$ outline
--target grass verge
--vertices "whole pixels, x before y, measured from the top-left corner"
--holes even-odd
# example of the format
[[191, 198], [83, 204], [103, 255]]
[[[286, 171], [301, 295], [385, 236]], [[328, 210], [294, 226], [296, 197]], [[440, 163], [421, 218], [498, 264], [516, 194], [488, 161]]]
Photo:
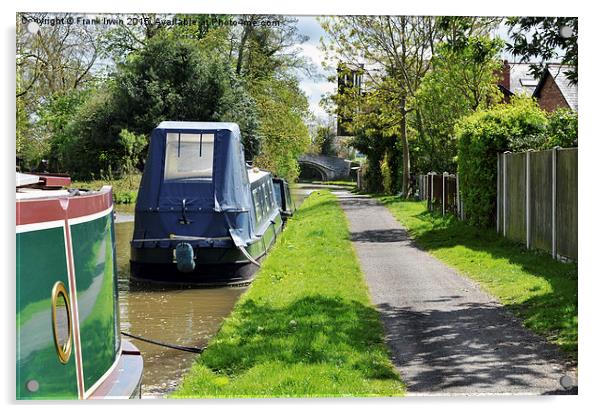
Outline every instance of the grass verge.
[[115, 204], [132, 204], [136, 202], [139, 187], [141, 178], [141, 174], [132, 174], [119, 179], [91, 180], [93, 181], [73, 181], [71, 186], [77, 188], [91, 190], [98, 190], [104, 185], [111, 185], [113, 189], [113, 196]]
[[404, 395], [404, 386], [389, 359], [383, 336], [383, 329], [378, 313], [371, 304], [366, 285], [350, 241], [345, 217], [334, 196], [321, 190], [309, 196], [292, 219], [265, 261], [253, 284], [241, 298], [219, 332], [196, 362], [173, 397], [317, 397], [340, 396], [383, 396]]
[[493, 295], [524, 321], [524, 325], [558, 345], [565, 350], [571, 359], [576, 360], [578, 339], [577, 332], [578, 323], [577, 314], [577, 264], [561, 263], [551, 258], [550, 254], [526, 249], [523, 245], [505, 239], [492, 230], [472, 227], [452, 217], [428, 212], [426, 202], [405, 201], [393, 196], [382, 196], [377, 198], [386, 205], [399, 222], [407, 229], [418, 245], [440, 260], [480, 283], [487, 291]]

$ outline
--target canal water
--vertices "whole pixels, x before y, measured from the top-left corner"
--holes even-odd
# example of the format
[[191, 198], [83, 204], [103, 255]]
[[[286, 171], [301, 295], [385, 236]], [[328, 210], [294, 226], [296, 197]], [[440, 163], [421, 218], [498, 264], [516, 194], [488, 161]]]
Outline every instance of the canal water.
[[[239, 297], [248, 287], [196, 288], [184, 288], [180, 286], [172, 288], [145, 283], [130, 282], [129, 273], [129, 245], [133, 232], [133, 208], [122, 209], [120, 205], [116, 222], [116, 239], [121, 327], [122, 331], [157, 341], [189, 347], [203, 347], [215, 335], [224, 319], [228, 316]], [[175, 389], [191, 366], [197, 354], [163, 347], [136, 340], [132, 340], [141, 351], [144, 361], [144, 372], [142, 382], [142, 397], [162, 397]], [[316, 188], [300, 186], [291, 190], [297, 209], [306, 197]]]
[[[175, 288], [157, 287], [150, 284], [130, 282], [129, 275], [129, 241], [132, 235], [134, 222], [116, 223], [116, 242], [118, 269], [121, 329], [128, 333], [167, 343], [190, 347], [203, 347], [217, 331], [222, 321], [231, 311], [238, 298], [247, 289], [244, 287], [232, 287], [203, 289], [197, 288]], [[190, 367], [197, 354], [163, 347], [133, 339], [134, 344], [140, 349], [144, 362], [144, 371], [142, 383], [143, 396], [162, 396], [174, 390]]]

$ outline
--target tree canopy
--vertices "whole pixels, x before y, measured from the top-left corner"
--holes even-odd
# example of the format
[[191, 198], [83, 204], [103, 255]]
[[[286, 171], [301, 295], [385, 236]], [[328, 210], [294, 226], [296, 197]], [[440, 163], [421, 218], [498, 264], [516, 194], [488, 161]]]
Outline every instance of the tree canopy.
[[578, 19], [574, 17], [510, 17], [506, 22], [512, 43], [506, 45], [507, 50], [515, 56], [520, 57], [520, 62], [531, 62], [531, 72], [537, 78], [541, 77], [547, 63], [557, 63], [559, 58], [561, 63], [570, 66], [567, 71], [568, 77], [572, 82], [577, 83], [578, 79]]
[[[23, 20], [18, 21], [17, 153], [32, 166], [42, 157], [50, 158], [54, 169], [81, 178], [122, 172], [134, 166], [142, 167], [149, 133], [163, 120], [216, 121], [237, 122], [240, 127], [247, 160], [292, 179], [297, 175], [296, 159], [309, 146], [309, 135], [305, 122], [309, 115], [307, 97], [299, 88], [295, 70], [312, 71], [311, 65], [300, 53], [299, 44], [307, 39], [297, 31], [295, 18], [283, 16], [236, 16], [202, 15], [175, 16], [197, 23], [186, 25], [161, 25], [156, 23], [167, 16], [145, 15], [138, 26], [118, 25], [102, 32], [69, 34], [62, 29], [42, 27], [37, 36], [28, 34]], [[48, 55], [72, 71], [66, 76], [57, 75], [42, 62]], [[77, 35], [89, 43], [64, 45], [57, 40]], [[277, 27], [251, 23], [268, 17]], [[225, 19], [239, 18], [249, 24], [229, 25]], [[102, 56], [104, 70], [91, 70]], [[55, 87], [49, 86], [55, 75], [63, 81]]]

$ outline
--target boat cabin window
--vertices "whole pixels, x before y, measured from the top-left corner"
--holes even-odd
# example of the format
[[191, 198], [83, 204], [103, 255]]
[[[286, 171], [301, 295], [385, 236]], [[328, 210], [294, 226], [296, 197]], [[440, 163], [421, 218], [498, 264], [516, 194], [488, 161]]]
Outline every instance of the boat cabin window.
[[282, 201], [281, 187], [281, 183], [276, 181], [273, 184], [274, 186], [276, 202], [277, 202], [279, 207], [284, 210], [286, 209], [285, 206]]
[[255, 211], [256, 221], [259, 222], [262, 220], [262, 209], [260, 204], [259, 189], [260, 188], [257, 188], [252, 191], [252, 195], [255, 207]]
[[213, 169], [214, 134], [210, 133], [167, 133], [164, 181], [183, 180], [212, 179]]

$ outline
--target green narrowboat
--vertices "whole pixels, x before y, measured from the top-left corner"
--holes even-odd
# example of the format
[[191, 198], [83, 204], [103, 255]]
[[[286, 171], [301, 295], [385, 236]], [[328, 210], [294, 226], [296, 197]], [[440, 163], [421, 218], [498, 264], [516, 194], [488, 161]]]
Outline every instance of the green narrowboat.
[[83, 191], [62, 189], [70, 184], [70, 178], [18, 174], [16, 185], [16, 399], [79, 399], [140, 397], [143, 362], [140, 353], [131, 343], [121, 339], [120, 333], [112, 191], [107, 185], [98, 191]]

